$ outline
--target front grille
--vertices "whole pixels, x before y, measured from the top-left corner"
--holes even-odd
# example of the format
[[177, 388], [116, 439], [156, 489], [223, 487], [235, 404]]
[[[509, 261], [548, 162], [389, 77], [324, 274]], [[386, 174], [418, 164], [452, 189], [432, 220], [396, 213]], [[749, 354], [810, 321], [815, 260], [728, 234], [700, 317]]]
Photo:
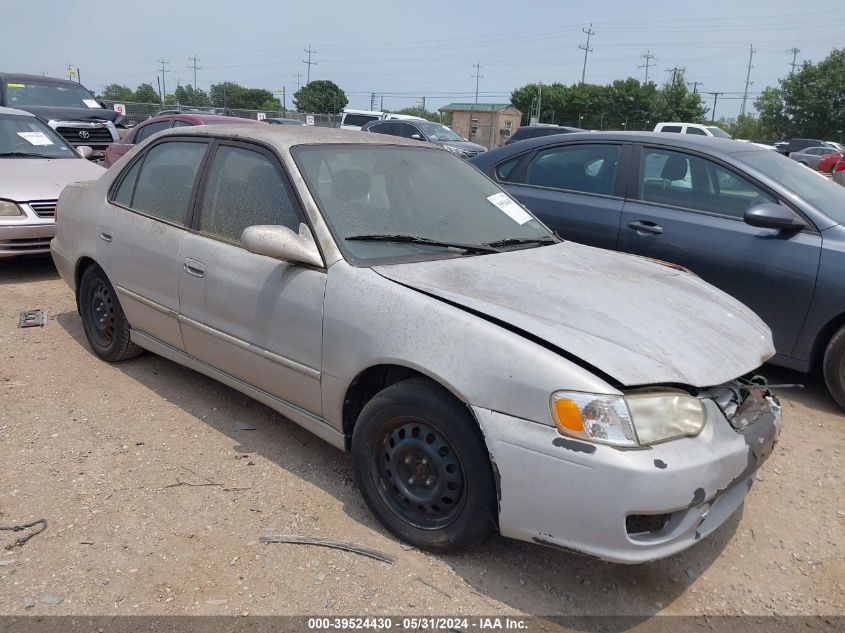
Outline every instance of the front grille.
[[471, 158], [476, 156], [483, 152], [481, 151], [465, 151], [463, 155], [467, 158]]
[[39, 218], [54, 218], [57, 204], [57, 200], [46, 200], [44, 201], [37, 201], [29, 203], [30, 208], [34, 211]]
[[51, 239], [50, 237], [43, 237], [41, 238], [26, 238], [6, 240], [0, 240], [0, 252], [11, 252], [25, 254], [25, 253], [49, 250]]
[[[75, 145], [96, 145], [111, 144], [113, 140], [111, 133], [108, 128], [104, 127], [85, 128], [63, 127], [58, 127], [56, 131], [67, 141]], [[88, 138], [79, 137], [81, 132], [90, 134]]]

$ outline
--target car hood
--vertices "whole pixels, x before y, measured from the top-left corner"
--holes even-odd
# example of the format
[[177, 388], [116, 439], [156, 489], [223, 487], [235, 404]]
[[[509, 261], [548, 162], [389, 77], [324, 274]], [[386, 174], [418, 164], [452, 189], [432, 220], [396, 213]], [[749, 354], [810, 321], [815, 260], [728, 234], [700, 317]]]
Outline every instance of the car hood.
[[485, 147], [481, 145], [467, 141], [444, 141], [440, 144], [465, 151], [478, 152], [485, 152], [487, 151]]
[[57, 199], [62, 189], [72, 182], [97, 179], [106, 169], [81, 158], [56, 159], [28, 158], [0, 158], [0, 198], [22, 202], [34, 200], [50, 200]]
[[101, 108], [38, 106], [15, 106], [20, 109], [31, 113], [46, 121], [53, 120], [95, 122], [100, 121], [110, 121], [116, 124], [123, 120], [124, 116], [113, 110]]
[[557, 245], [489, 255], [376, 267], [374, 271], [391, 280], [469, 310], [540, 339], [593, 366], [625, 386], [674, 383], [703, 387], [724, 383], [753, 370], [775, 353], [769, 328], [745, 306], [694, 275], [642, 258], [567, 242]]

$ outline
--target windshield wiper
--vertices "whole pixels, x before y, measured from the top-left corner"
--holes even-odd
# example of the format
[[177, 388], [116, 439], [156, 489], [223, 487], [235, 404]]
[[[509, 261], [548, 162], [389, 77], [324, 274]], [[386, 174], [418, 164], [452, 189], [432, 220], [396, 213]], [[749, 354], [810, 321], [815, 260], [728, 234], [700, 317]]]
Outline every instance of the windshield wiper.
[[511, 246], [526, 244], [536, 244], [541, 246], [558, 243], [558, 240], [550, 237], [543, 238], [508, 238], [490, 242], [486, 242], [482, 245], [494, 248], [501, 248]]
[[0, 152], [0, 157], [14, 157], [37, 158], [55, 158], [57, 157], [38, 153], [14, 152]]
[[416, 236], [399, 234], [395, 235], [383, 234], [368, 234], [363, 235], [355, 235], [344, 238], [347, 240], [353, 241], [380, 241], [402, 243], [409, 243], [460, 249], [469, 253], [495, 253], [500, 252], [495, 246], [487, 244], [483, 245], [469, 244], [440, 241], [428, 238]]

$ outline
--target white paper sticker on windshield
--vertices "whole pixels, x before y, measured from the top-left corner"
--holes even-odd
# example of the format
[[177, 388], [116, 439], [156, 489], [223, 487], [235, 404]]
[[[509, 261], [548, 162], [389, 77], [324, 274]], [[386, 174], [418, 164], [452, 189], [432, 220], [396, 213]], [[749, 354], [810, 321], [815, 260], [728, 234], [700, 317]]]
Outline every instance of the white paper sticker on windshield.
[[487, 197], [488, 201], [497, 207], [517, 223], [521, 225], [526, 223], [532, 219], [531, 215], [529, 214], [515, 202], [504, 193], [498, 193]]
[[101, 107], [99, 103], [95, 100], [91, 99], [83, 99], [83, 102], [87, 107], [92, 108], [99, 108]]
[[33, 132], [18, 132], [17, 135], [32, 145], [40, 146], [53, 145], [53, 141], [42, 132], [38, 131]]

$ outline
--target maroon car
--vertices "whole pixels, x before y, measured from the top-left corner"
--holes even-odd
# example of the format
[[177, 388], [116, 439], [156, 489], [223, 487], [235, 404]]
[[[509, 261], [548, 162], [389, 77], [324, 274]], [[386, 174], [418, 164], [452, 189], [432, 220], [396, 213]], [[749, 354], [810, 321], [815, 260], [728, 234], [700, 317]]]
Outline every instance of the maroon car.
[[133, 128], [120, 140], [109, 145], [104, 157], [104, 165], [107, 169], [137, 144], [142, 142], [157, 132], [174, 127], [219, 124], [246, 123], [256, 124], [260, 121], [249, 119], [212, 114], [200, 113], [175, 113], [157, 116], [147, 119]]

